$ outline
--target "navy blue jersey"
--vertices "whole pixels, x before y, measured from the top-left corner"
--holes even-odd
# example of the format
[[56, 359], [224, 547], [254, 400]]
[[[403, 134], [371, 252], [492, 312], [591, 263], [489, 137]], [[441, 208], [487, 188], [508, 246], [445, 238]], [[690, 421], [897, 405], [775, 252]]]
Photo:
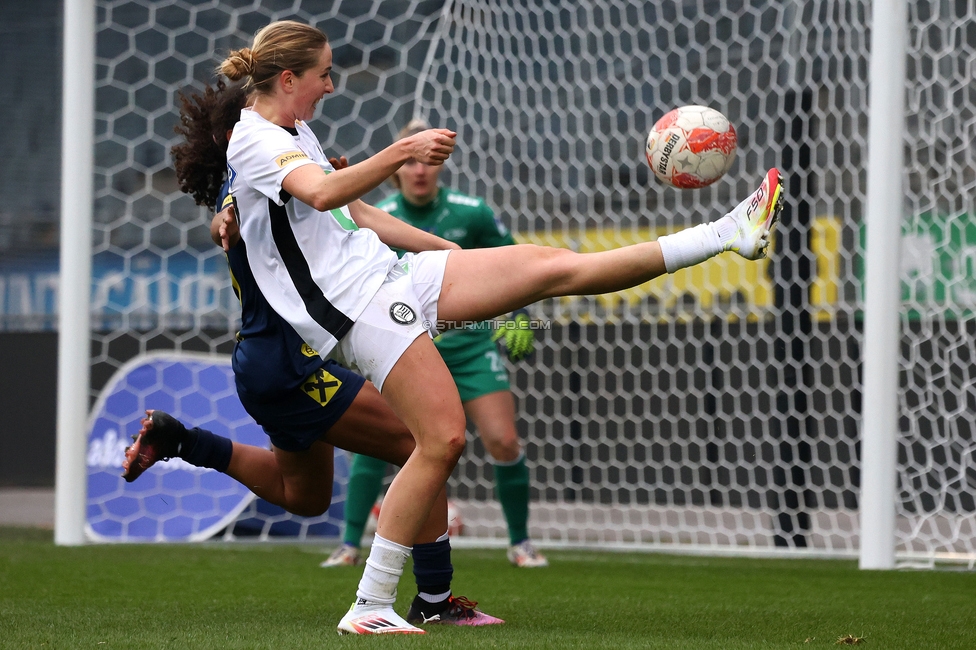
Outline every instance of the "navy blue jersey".
[[[246, 409], [271, 437], [275, 446], [288, 451], [300, 451], [307, 448], [336, 422], [350, 405], [366, 380], [331, 360], [323, 360], [315, 350], [308, 346], [291, 325], [277, 314], [264, 297], [251, 273], [245, 243], [242, 239], [226, 253], [233, 288], [242, 305], [242, 323], [232, 357], [232, 364], [239, 396]], [[227, 193], [228, 186], [225, 182], [218, 201], [218, 211], [233, 203], [233, 197]]]
[[[248, 263], [245, 243], [242, 239], [226, 253], [233, 288], [242, 305], [242, 324], [233, 356], [233, 367], [238, 379], [238, 385], [256, 399], [272, 399], [299, 386], [303, 380], [321, 367], [324, 362], [315, 350], [309, 347], [293, 328], [272, 309], [256, 284]], [[220, 195], [218, 212], [234, 200], [227, 192], [226, 182]]]

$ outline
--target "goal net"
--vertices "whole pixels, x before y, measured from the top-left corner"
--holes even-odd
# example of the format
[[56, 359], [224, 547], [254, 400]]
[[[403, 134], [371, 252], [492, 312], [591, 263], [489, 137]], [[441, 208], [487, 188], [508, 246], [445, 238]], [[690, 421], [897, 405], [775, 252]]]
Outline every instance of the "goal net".
[[[747, 263], [728, 255], [619, 294], [547, 301], [531, 307], [542, 328], [533, 359], [512, 366], [521, 435], [531, 470], [531, 534], [541, 545], [646, 548], [717, 552], [853, 555], [858, 547], [859, 425], [870, 3], [854, 1], [601, 0], [593, 2], [440, 0], [101, 0], [98, 9], [93, 397], [133, 355], [163, 349], [226, 354], [232, 348], [239, 312], [220, 253], [208, 239], [209, 214], [177, 190], [168, 150], [175, 143], [176, 93], [210, 80], [219, 55], [244, 44], [270, 20], [293, 18], [321, 26], [333, 45], [337, 88], [311, 124], [327, 152], [358, 161], [387, 145], [413, 115], [459, 131], [459, 146], [441, 178], [447, 185], [484, 197], [520, 239], [594, 252], [715, 219], [752, 191], [767, 167], [778, 166], [786, 176], [786, 207], [769, 262]], [[976, 46], [973, 4], [921, 0], [911, 4], [903, 238], [897, 548], [901, 557], [976, 557], [976, 368], [973, 356], [976, 301], [976, 100], [968, 77]], [[739, 133], [738, 159], [724, 179], [701, 191], [678, 191], [657, 183], [643, 159], [643, 139], [654, 121], [674, 106], [703, 103], [727, 114]], [[505, 544], [504, 520], [493, 494], [492, 466], [481, 442], [473, 435], [449, 486], [464, 518], [463, 543]], [[291, 527], [304, 535], [316, 529], [305, 522]], [[256, 504], [245, 517], [264, 517]]]

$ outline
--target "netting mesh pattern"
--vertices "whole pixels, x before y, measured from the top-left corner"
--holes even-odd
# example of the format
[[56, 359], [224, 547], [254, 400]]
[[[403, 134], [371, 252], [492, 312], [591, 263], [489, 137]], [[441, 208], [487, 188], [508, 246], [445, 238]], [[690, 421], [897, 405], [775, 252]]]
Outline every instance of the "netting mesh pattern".
[[[447, 184], [484, 197], [521, 238], [589, 251], [641, 240], [715, 218], [751, 191], [767, 167], [778, 165], [787, 178], [787, 205], [770, 262], [748, 264], [724, 257], [621, 294], [543, 302], [532, 313], [546, 324], [534, 360], [514, 367], [522, 436], [533, 473], [533, 537], [551, 543], [813, 548], [840, 553], [857, 549], [859, 376], [870, 3], [836, 0], [810, 2], [629, 0], [570, 3], [546, 1], [287, 1], [137, 0], [99, 3], [96, 178], [96, 278], [95, 385], [130, 355], [158, 347], [227, 352], [238, 315], [219, 254], [207, 237], [208, 214], [178, 193], [167, 152], [174, 142], [176, 92], [211, 79], [219, 54], [243, 45], [269, 19], [296, 18], [324, 28], [334, 48], [337, 91], [312, 124], [327, 152], [358, 160], [382, 148], [414, 114], [459, 131], [459, 146], [441, 177]], [[976, 48], [972, 3], [911, 2], [906, 180], [899, 551], [974, 553], [972, 485], [974, 478], [973, 264], [974, 98], [967, 76]], [[643, 162], [643, 135], [660, 115], [680, 104], [707, 104], [727, 114], [739, 133], [739, 156], [727, 177], [703, 191], [678, 191], [658, 185]], [[503, 538], [503, 521], [493, 498], [491, 465], [480, 442], [473, 438], [450, 486], [471, 536]]]
[[[851, 57], [836, 29], [857, 40], [858, 30], [838, 20], [811, 28], [811, 3], [625, 2], [578, 4], [456, 2], [446, 12], [419, 104], [435, 123], [456, 124], [467, 146], [450, 162], [458, 187], [487, 196], [510, 217], [518, 233], [583, 250], [597, 250], [714, 219], [751, 191], [766, 168], [778, 164], [788, 177], [790, 195], [773, 262], [752, 267], [725, 258], [616, 296], [541, 304], [537, 314], [555, 323], [533, 368], [519, 371], [521, 413], [540, 500], [536, 519], [545, 538], [569, 542], [778, 546], [853, 550], [856, 546], [856, 387], [858, 351], [853, 238], [864, 192], [858, 179], [834, 172], [836, 125], [847, 124], [843, 156], [858, 159], [864, 150], [864, 123], [850, 122], [851, 99], [830, 101], [833, 94], [863, 102], [867, 83], [856, 65], [837, 82], [823, 69]], [[728, 115], [740, 135], [738, 162], [721, 182], [701, 192], [679, 192], [656, 185], [641, 162], [642, 134], [665, 112], [681, 104], [706, 104]], [[478, 467], [479, 450], [472, 450], [460, 484], [478, 497], [487, 467]], [[811, 296], [816, 282], [826, 295]]]
[[402, 99], [422, 65], [438, 2], [284, 2], [201, 0], [99, 2], [97, 20], [95, 263], [94, 310], [96, 335], [95, 383], [102, 384], [125, 357], [151, 349], [172, 347], [205, 351], [227, 351], [233, 343], [233, 331], [239, 311], [226, 274], [222, 253], [210, 242], [208, 212], [178, 190], [168, 149], [178, 142], [174, 129], [179, 120], [177, 96], [180, 91], [199, 91], [204, 83], [212, 82], [219, 56], [249, 43], [256, 30], [273, 20], [294, 19], [317, 24], [330, 35], [337, 69], [337, 96], [313, 127], [328, 148], [356, 160], [388, 144], [410, 109]]
[[976, 549], [976, 342], [976, 101], [971, 72], [976, 55], [976, 9], [971, 2], [909, 3], [910, 43], [905, 187], [907, 191], [902, 245], [903, 317], [902, 364], [900, 397], [899, 498], [899, 545], [912, 550], [965, 553], [972, 557]]

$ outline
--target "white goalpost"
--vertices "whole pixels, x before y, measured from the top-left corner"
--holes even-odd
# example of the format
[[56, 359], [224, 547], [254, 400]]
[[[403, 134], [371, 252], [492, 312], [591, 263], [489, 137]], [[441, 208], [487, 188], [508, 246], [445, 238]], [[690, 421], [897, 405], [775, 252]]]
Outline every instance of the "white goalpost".
[[859, 565], [863, 569], [890, 569], [895, 567], [895, 520], [898, 395], [900, 271], [901, 216], [904, 206], [902, 187], [904, 132], [905, 65], [907, 42], [907, 8], [904, 0], [874, 0], [872, 11], [872, 39], [870, 115], [866, 216], [867, 240], [865, 254], [864, 397], [862, 417], [862, 473], [860, 503], [861, 540]]
[[[580, 3], [461, 0], [299, 0], [276, 4], [252, 0], [99, 0], [97, 23], [93, 0], [66, 0], [63, 192], [56, 540], [60, 544], [82, 543], [86, 507], [108, 512], [103, 495], [125, 496], [124, 485], [84, 496], [95, 460], [104, 471], [120, 438], [78, 438], [89, 407], [129, 360], [161, 350], [225, 356], [232, 349], [239, 316], [221, 253], [209, 240], [208, 213], [179, 192], [170, 160], [178, 92], [210, 82], [218, 55], [243, 45], [270, 20], [297, 19], [322, 27], [333, 45], [337, 92], [320, 103], [321, 114], [311, 124], [327, 152], [357, 161], [379, 150], [415, 115], [459, 132], [459, 145], [441, 176], [446, 185], [484, 197], [519, 240], [593, 251], [647, 239], [716, 218], [749, 192], [766, 167], [779, 166], [786, 178], [787, 205], [770, 260], [752, 265], [723, 257], [617, 295], [544, 301], [531, 309], [544, 322], [533, 360], [509, 366], [531, 477], [530, 535], [542, 547], [614, 548], [737, 555], [859, 557], [862, 569], [976, 560], [976, 204], [976, 103], [963, 70], [976, 52], [973, 3], [890, 0], [601, 1]], [[724, 179], [701, 191], [680, 191], [658, 185], [643, 159], [643, 139], [656, 118], [684, 103], [709, 105], [728, 115], [740, 135], [737, 161]], [[472, 436], [448, 488], [466, 526], [457, 545], [505, 545], [505, 522], [493, 493], [493, 469], [481, 442]], [[318, 540], [341, 524], [342, 485], [337, 486], [336, 510], [316, 521], [249, 508], [240, 517], [258, 526], [262, 540], [280, 533]], [[125, 396], [141, 409], [170, 394], [178, 406], [192, 390], [168, 387], [161, 372], [158, 386], [138, 386]], [[237, 419], [209, 412], [206, 421], [232, 429]], [[392, 186], [366, 197], [375, 203]]]
[[86, 510], [86, 424], [88, 419], [90, 372], [90, 303], [94, 157], [95, 19], [95, 0], [64, 0], [64, 24], [62, 104], [62, 135], [60, 257], [57, 423], [55, 511], [55, 542], [60, 545], [79, 545], [85, 541], [84, 529]]

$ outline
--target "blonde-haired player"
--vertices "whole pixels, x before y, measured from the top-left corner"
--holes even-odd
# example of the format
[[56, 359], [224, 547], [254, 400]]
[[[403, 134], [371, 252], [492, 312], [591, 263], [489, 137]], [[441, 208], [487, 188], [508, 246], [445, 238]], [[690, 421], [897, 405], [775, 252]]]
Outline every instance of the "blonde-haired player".
[[[762, 258], [780, 208], [781, 186], [778, 170], [769, 170], [757, 190], [722, 219], [652, 241], [592, 254], [528, 245], [465, 250], [404, 223], [360, 200], [409, 160], [441, 165], [455, 149], [455, 132], [433, 128], [399, 141], [365, 161], [335, 171], [305, 121], [312, 118], [319, 100], [332, 91], [332, 51], [323, 32], [292, 20], [269, 24], [256, 35], [253, 46], [230, 53], [220, 70], [232, 80], [245, 80], [253, 90], [254, 104], [243, 112], [228, 146], [228, 162], [242, 235], [256, 283], [271, 305], [321, 357], [332, 357], [355, 368], [373, 382], [416, 439], [416, 447], [389, 488], [355, 602], [338, 625], [340, 633], [421, 633], [393, 611], [397, 586], [411, 548], [464, 448], [466, 419], [454, 381], [433, 344], [431, 324], [491, 319], [550, 296], [598, 294], [621, 290], [731, 250], [749, 259]], [[298, 472], [310, 467], [300, 452], [283, 452], [278, 464]], [[390, 247], [415, 252], [399, 260]]]

